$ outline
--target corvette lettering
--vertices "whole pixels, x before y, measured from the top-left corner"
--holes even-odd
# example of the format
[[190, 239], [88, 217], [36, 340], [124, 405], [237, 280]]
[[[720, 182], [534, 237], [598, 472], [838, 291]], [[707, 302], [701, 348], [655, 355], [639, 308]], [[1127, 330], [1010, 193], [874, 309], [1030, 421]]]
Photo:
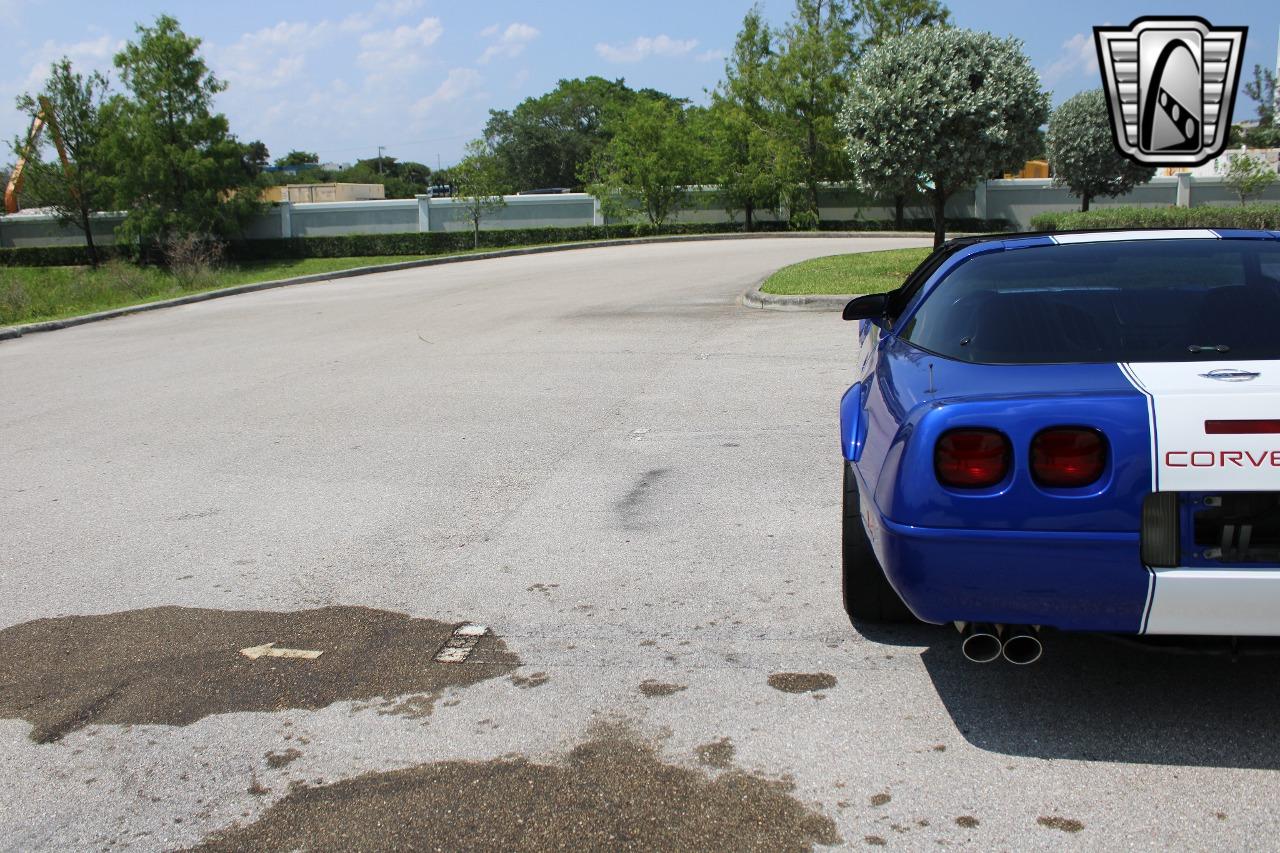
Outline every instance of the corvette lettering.
[[1256, 451], [1241, 450], [1195, 451], [1169, 451], [1164, 454], [1164, 466], [1172, 468], [1228, 468], [1232, 467], [1247, 468], [1280, 468], [1280, 449]]

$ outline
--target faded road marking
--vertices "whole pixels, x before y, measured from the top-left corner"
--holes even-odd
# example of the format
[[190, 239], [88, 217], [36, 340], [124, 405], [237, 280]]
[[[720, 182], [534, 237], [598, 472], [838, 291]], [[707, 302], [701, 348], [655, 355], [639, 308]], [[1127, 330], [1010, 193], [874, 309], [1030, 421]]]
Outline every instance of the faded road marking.
[[488, 628], [482, 625], [464, 624], [456, 629], [450, 638], [435, 656], [435, 661], [443, 663], [464, 663]]
[[275, 642], [262, 645], [241, 649], [240, 654], [252, 660], [256, 660], [261, 657], [296, 659], [315, 659], [321, 657], [323, 651], [280, 648], [275, 648]]

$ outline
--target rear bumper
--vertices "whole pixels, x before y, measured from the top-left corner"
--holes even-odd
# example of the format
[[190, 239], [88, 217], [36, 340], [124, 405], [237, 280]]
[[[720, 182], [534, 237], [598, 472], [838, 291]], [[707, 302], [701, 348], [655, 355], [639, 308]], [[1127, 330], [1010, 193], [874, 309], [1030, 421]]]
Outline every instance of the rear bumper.
[[1141, 632], [1153, 576], [1140, 561], [1138, 533], [1078, 533], [936, 529], [904, 525], [881, 518], [867, 526], [873, 545], [891, 584], [916, 616], [928, 622], [977, 621], [1013, 624], [1047, 625], [1065, 630], [1134, 633]]
[[1081, 533], [969, 530], [923, 528], [864, 516], [872, 543], [891, 584], [919, 619], [936, 623], [963, 621], [1042, 625], [1073, 631], [1191, 635], [1280, 636], [1280, 569], [1179, 568], [1150, 570], [1141, 561], [1138, 533]]

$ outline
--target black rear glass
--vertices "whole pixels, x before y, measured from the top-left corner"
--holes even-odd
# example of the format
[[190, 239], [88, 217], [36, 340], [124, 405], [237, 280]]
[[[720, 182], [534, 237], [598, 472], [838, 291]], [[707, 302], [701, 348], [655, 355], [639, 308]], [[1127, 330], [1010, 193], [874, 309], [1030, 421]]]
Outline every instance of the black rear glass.
[[926, 350], [961, 361], [1000, 364], [1280, 359], [1280, 241], [1181, 239], [1102, 242], [1029, 248], [976, 256], [960, 265], [929, 294], [903, 330], [903, 338]]

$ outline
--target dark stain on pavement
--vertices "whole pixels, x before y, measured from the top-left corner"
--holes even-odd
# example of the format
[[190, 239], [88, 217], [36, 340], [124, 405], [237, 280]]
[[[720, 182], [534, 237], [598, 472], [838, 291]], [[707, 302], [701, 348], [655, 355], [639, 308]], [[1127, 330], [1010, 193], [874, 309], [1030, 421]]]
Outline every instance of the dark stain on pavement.
[[873, 794], [869, 799], [870, 804], [875, 807], [879, 807], [887, 804], [892, 800], [892, 796], [886, 792]]
[[735, 753], [735, 749], [729, 736], [701, 745], [696, 748], [696, 753], [701, 764], [718, 769], [727, 769], [731, 764]]
[[686, 689], [686, 686], [677, 684], [660, 682], [652, 679], [647, 679], [638, 686], [641, 693], [648, 697], [667, 697]]
[[778, 672], [770, 675], [767, 683], [777, 690], [789, 693], [804, 693], [829, 689], [836, 685], [837, 679], [832, 675], [825, 673]]
[[[512, 672], [520, 663], [501, 640], [486, 633], [464, 664], [436, 663], [433, 656], [450, 637], [456, 625], [363, 607], [332, 607], [296, 612], [242, 611], [162, 607], [95, 616], [72, 616], [37, 620], [0, 630], [0, 718], [23, 718], [32, 724], [31, 739], [41, 743], [56, 741], [67, 733], [94, 724], [140, 724], [187, 725], [209, 715], [241, 711], [315, 710], [343, 700], [364, 700], [420, 694], [433, 698], [447, 688], [462, 687]], [[239, 650], [270, 643], [277, 648], [322, 651], [314, 660], [267, 657], [250, 660]]]
[[516, 686], [523, 689], [529, 689], [538, 687], [550, 680], [549, 675], [545, 672], [536, 672], [526, 676], [515, 674], [510, 677], [510, 681]]
[[967, 829], [972, 829], [978, 827], [980, 823], [979, 819], [973, 816], [967, 815], [962, 815], [955, 818], [954, 821], [957, 826]]
[[619, 726], [596, 727], [588, 741], [573, 749], [562, 764], [538, 764], [522, 758], [473, 762], [451, 761], [362, 776], [318, 787], [298, 786], [269, 808], [257, 822], [211, 835], [197, 851], [369, 849], [522, 850], [734, 850], [809, 851], [814, 844], [829, 845], [840, 843], [833, 821], [795, 799], [791, 785], [731, 770], [712, 779], [698, 771], [662, 763], [655, 749]]
[[278, 769], [286, 766], [304, 754], [299, 750], [295, 748], [289, 748], [285, 750], [278, 752], [273, 751], [266, 753], [265, 758], [269, 767], [273, 769]]
[[624, 527], [630, 529], [640, 526], [635, 523], [635, 516], [644, 509], [646, 503], [650, 502], [652, 486], [670, 473], [670, 468], [655, 468], [647, 471], [615, 505], [616, 510], [622, 517]]
[[1077, 833], [1081, 831], [1085, 828], [1083, 823], [1074, 819], [1057, 816], [1042, 816], [1037, 819], [1037, 823], [1041, 826], [1048, 828], [1055, 829], [1070, 833]]

